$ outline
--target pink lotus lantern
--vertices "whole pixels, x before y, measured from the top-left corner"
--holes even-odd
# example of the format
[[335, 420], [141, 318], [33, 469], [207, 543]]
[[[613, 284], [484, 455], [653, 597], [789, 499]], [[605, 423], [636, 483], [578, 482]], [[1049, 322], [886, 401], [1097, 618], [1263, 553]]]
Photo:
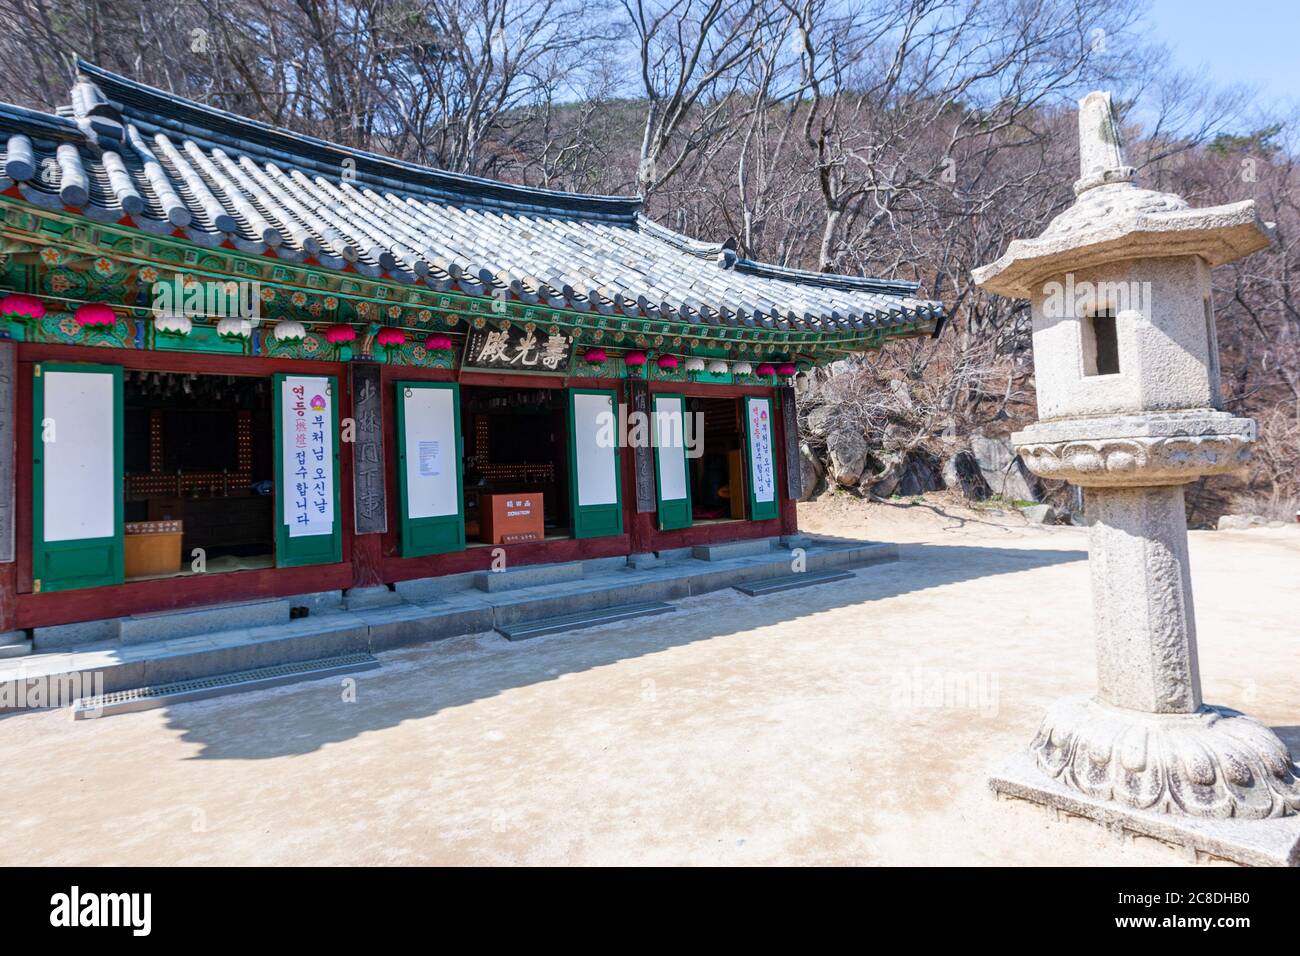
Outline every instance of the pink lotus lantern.
[[451, 351], [453, 347], [450, 337], [445, 334], [439, 333], [435, 333], [425, 339], [424, 346], [427, 351]]
[[402, 330], [391, 328], [383, 328], [376, 334], [376, 341], [379, 345], [386, 346], [401, 346], [406, 340], [406, 335]]
[[45, 316], [46, 310], [42, 301], [36, 297], [19, 293], [10, 293], [0, 300], [0, 314], [12, 318], [18, 319], [39, 320]]
[[797, 366], [793, 363], [781, 363], [777, 368], [778, 374], [782, 376], [794, 376], [797, 372]]
[[354, 341], [357, 335], [356, 330], [350, 325], [340, 324], [329, 327], [325, 333], [325, 337], [326, 341], [332, 344], [345, 344]]
[[660, 369], [669, 370], [676, 369], [679, 365], [677, 356], [668, 354], [658, 356], [657, 364]]
[[623, 361], [625, 366], [632, 367], [638, 367], [643, 366], [646, 362], [647, 357], [645, 352], [639, 351], [625, 353]]
[[606, 351], [601, 348], [589, 348], [584, 353], [584, 360], [591, 365], [601, 365], [606, 361], [607, 357]]
[[757, 374], [761, 376], [770, 376], [776, 374], [776, 368], [770, 363], [761, 363], [757, 369]]
[[111, 307], [102, 303], [87, 303], [78, 307], [73, 315], [75, 320], [81, 327], [92, 327], [113, 326], [116, 322], [116, 315]]

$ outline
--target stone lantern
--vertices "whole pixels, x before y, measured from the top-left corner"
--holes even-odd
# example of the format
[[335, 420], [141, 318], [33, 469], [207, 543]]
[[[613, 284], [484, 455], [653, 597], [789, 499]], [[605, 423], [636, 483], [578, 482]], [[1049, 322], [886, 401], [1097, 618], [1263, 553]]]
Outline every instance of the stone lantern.
[[1255, 422], [1220, 411], [1218, 358], [1209, 270], [1269, 246], [1270, 230], [1258, 221], [1253, 200], [1194, 210], [1181, 197], [1138, 187], [1134, 168], [1126, 165], [1109, 93], [1092, 92], [1079, 105], [1081, 178], [1073, 186], [1078, 199], [1037, 238], [1013, 241], [1004, 256], [974, 272], [977, 283], [994, 293], [1031, 300], [1039, 421], [1012, 437], [1028, 468], [1042, 477], [1069, 481], [1086, 489], [1091, 577], [1099, 688], [1092, 698], [1061, 700], [1050, 708], [1027, 753], [1012, 761], [990, 781], [996, 792], [1021, 797], [1210, 854], [1249, 863], [1300, 863], [1300, 782], [1287, 746], [1266, 726], [1233, 710], [1205, 704], [1201, 698], [1182, 485], [1202, 476], [1236, 471], [1248, 460], [1255, 437]]

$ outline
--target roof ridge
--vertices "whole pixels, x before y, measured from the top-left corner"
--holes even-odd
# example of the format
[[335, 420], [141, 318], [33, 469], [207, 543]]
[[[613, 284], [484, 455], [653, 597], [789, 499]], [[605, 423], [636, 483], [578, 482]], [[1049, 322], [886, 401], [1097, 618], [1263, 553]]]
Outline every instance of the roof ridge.
[[757, 276], [850, 291], [864, 291], [890, 295], [913, 296], [920, 290], [920, 283], [914, 281], [843, 275], [781, 266], [734, 256], [734, 242], [708, 242], [697, 240], [676, 231], [641, 214], [637, 220], [646, 230], [683, 251], [704, 258], [712, 258], [720, 261], [727, 260], [726, 268]]
[[78, 57], [75, 64], [78, 74], [101, 86], [108, 99], [123, 106], [126, 121], [140, 120], [163, 128], [185, 126], [176, 113], [187, 114], [208, 132], [208, 139], [230, 141], [214, 125], [232, 127], [242, 146], [262, 147], [317, 163], [327, 156], [339, 163], [348, 158], [357, 163], [359, 175], [363, 164], [373, 167], [376, 176], [397, 176], [423, 185], [465, 195], [467, 199], [480, 198], [506, 200], [527, 205], [634, 218], [642, 206], [642, 197], [586, 194], [519, 185], [493, 179], [457, 173], [399, 159], [376, 152], [349, 147], [305, 134], [283, 129], [261, 121], [175, 95], [105, 69]]

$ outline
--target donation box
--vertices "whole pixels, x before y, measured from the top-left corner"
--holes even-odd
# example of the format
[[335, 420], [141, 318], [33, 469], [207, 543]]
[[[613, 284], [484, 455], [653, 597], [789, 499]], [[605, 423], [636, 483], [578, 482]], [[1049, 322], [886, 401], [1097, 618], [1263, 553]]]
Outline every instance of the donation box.
[[543, 494], [539, 492], [520, 492], [509, 494], [485, 494], [480, 496], [479, 510], [481, 531], [480, 540], [485, 543], [504, 544], [542, 540], [544, 536], [543, 523]]

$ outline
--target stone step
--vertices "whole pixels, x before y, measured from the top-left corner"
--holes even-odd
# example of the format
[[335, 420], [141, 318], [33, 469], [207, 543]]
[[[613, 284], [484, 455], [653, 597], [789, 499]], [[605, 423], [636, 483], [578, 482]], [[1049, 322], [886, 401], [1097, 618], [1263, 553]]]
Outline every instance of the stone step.
[[181, 638], [286, 623], [290, 620], [290, 601], [286, 599], [237, 602], [180, 611], [157, 612], [121, 618], [118, 623], [118, 639], [125, 644]]
[[735, 586], [735, 590], [752, 597], [760, 596], [799, 588], [815, 586], [853, 578], [855, 575], [847, 571], [828, 571], [824, 572], [808, 572], [783, 576]]
[[207, 677], [141, 687], [77, 699], [72, 706], [73, 720], [83, 720], [166, 707], [180, 702], [198, 700], [375, 669], [380, 667], [378, 660], [368, 653], [353, 653], [326, 658], [262, 667]]
[[529, 587], [581, 580], [584, 575], [583, 562], [573, 562], [525, 566], [498, 572], [481, 572], [474, 575], [474, 585], [478, 590], [491, 593]]
[[509, 640], [513, 641], [597, 626], [629, 619], [662, 614], [677, 610], [673, 605], [662, 602], [647, 602], [615, 606], [497, 626], [497, 630]]
[[32, 652], [32, 642], [24, 631], [12, 631], [0, 633], [0, 659], [25, 656]]
[[761, 538], [750, 540], [694, 546], [691, 550], [692, 557], [698, 560], [711, 561], [721, 561], [750, 556], [770, 554], [773, 549], [774, 538]]
[[349, 610], [361, 610], [396, 606], [404, 602], [402, 595], [384, 585], [378, 586], [353, 588], [346, 591], [343, 596], [343, 606]]

